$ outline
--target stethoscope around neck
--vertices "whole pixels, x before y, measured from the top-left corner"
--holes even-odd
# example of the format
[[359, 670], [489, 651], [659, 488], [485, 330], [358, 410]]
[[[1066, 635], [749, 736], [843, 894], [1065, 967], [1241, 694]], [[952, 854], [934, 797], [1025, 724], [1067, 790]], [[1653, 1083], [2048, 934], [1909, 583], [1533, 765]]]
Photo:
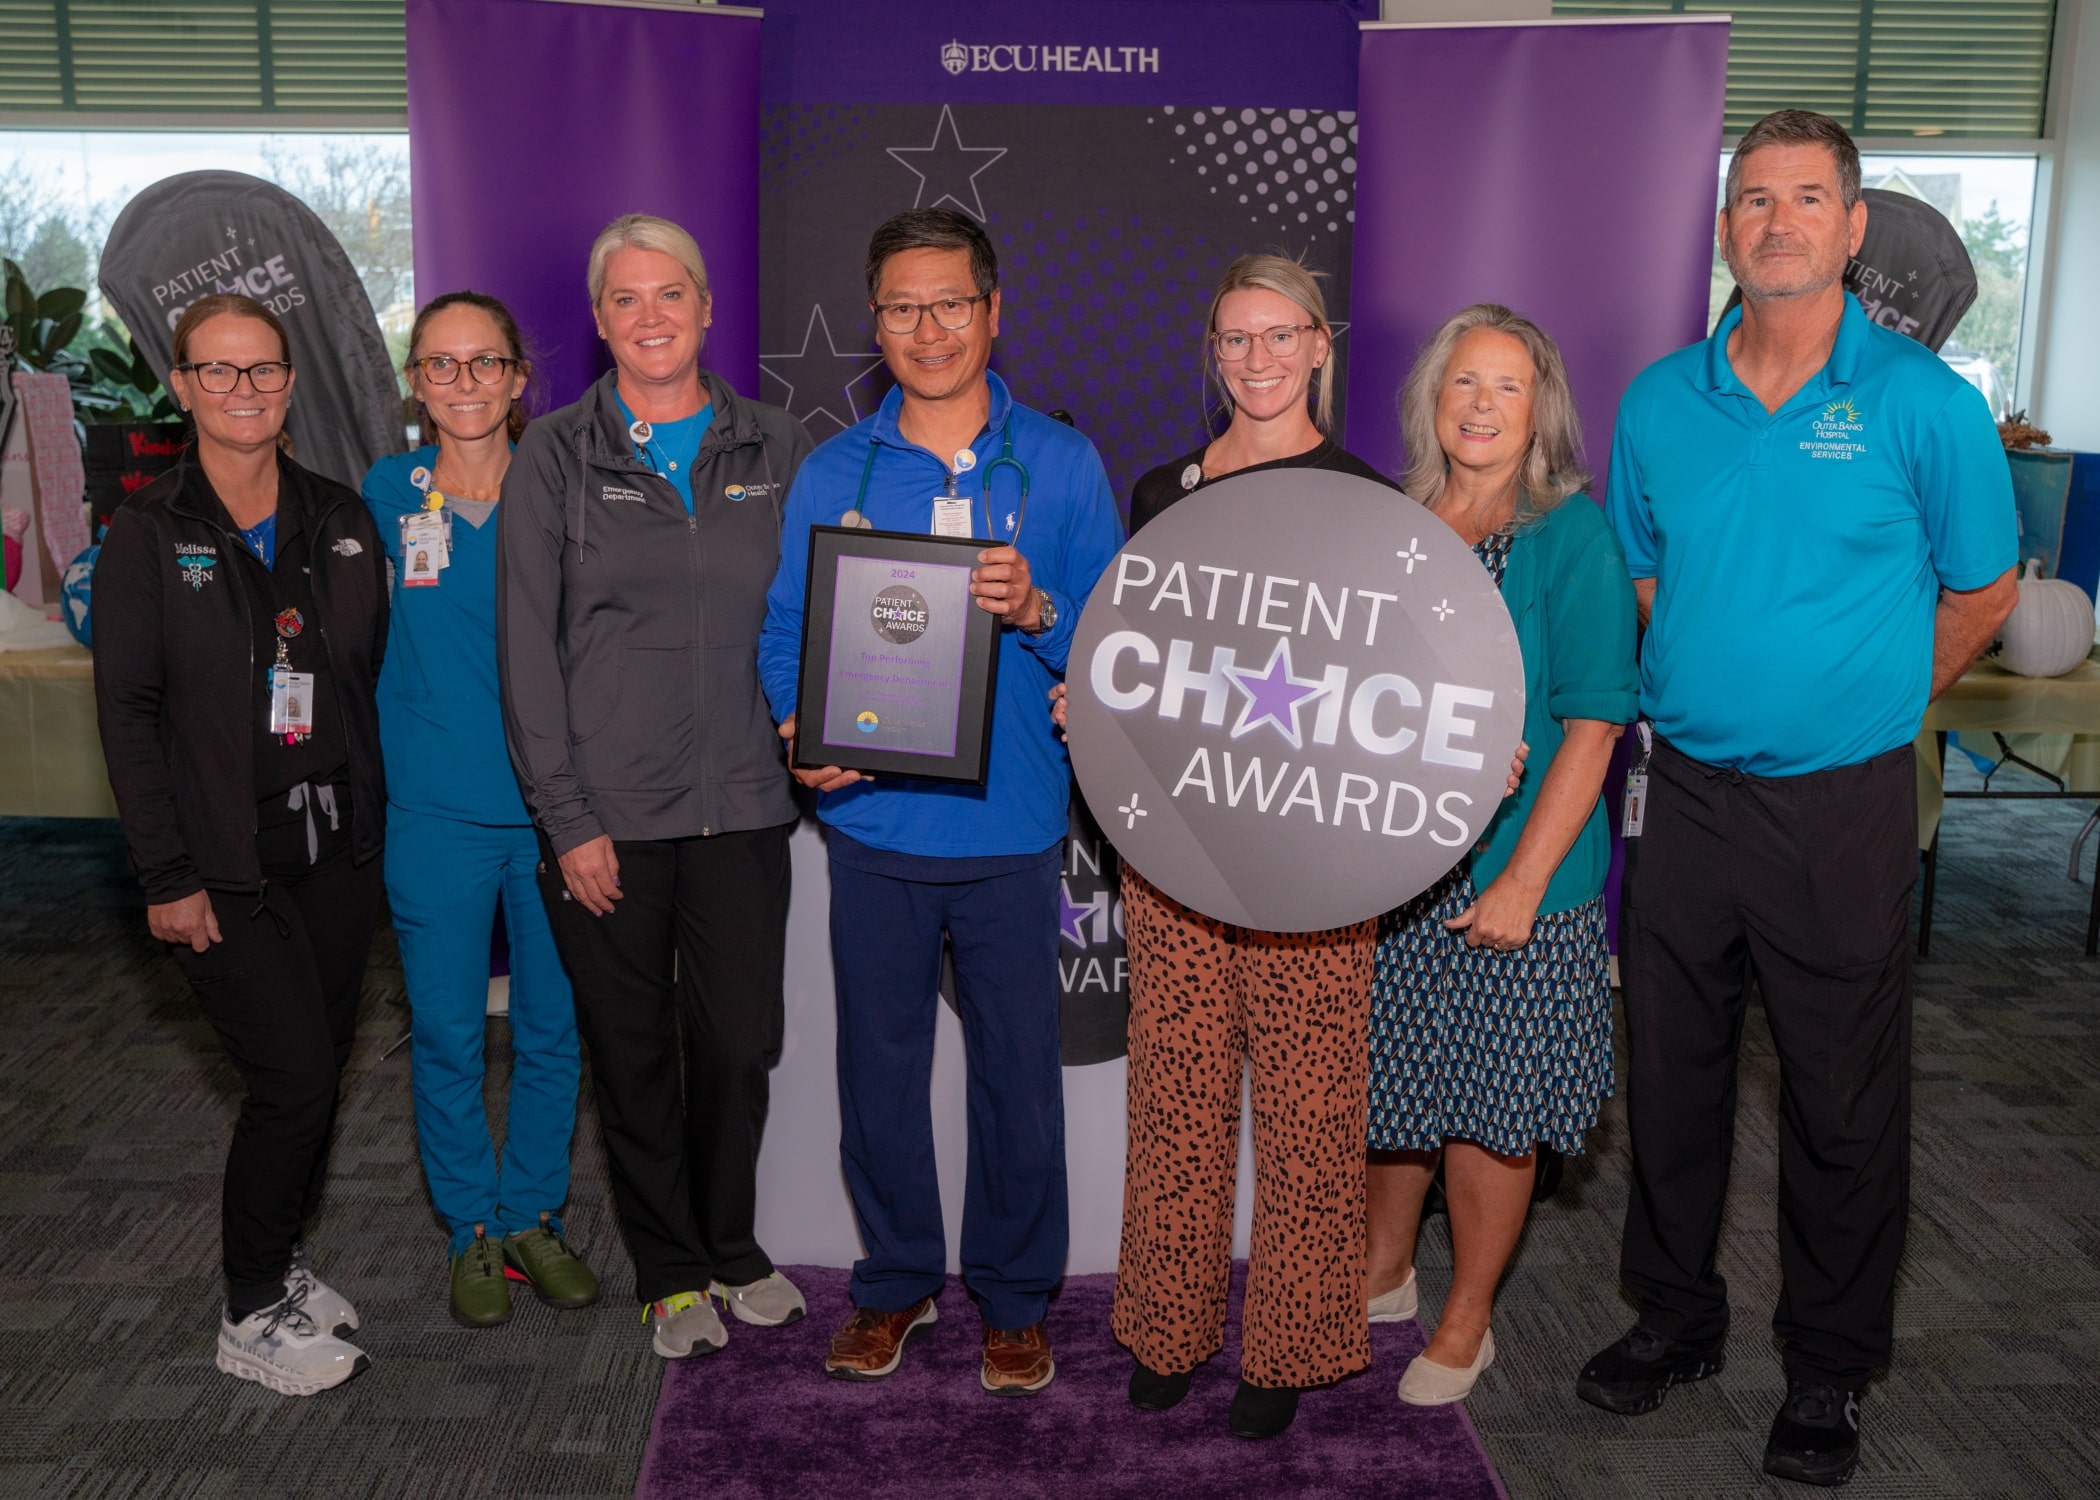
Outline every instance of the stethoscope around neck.
[[[1014, 527], [1003, 545], [1016, 546], [1024, 524], [1031, 480], [1027, 467], [1013, 455], [1010, 425], [1002, 430], [1001, 451], [985, 468], [983, 477], [986, 536], [996, 545], [1000, 545], [993, 525], [992, 488], [995, 475], [1003, 468], [1012, 468], [1019, 485]], [[841, 525], [851, 528], [874, 529], [863, 510], [880, 440], [871, 437], [854, 504], [841, 518]], [[967, 471], [973, 464], [960, 461], [971, 452], [966, 448], [958, 452], [956, 467], [947, 471], [946, 494], [954, 497], [958, 473]]]

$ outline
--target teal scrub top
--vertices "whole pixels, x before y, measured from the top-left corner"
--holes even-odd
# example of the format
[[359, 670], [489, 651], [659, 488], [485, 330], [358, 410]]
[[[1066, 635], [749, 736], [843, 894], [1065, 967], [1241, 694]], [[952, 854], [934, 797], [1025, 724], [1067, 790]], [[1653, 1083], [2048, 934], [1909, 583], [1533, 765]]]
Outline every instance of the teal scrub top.
[[1708, 341], [1675, 352], [1641, 372], [1621, 403], [1612, 451], [1608, 510], [1634, 578], [1655, 578], [1656, 594], [1642, 653], [1642, 711], [1677, 749], [1698, 760], [1760, 776], [1793, 776], [1860, 762], [1915, 739], [1929, 695], [1938, 592], [1983, 588], [2015, 564], [2018, 535], [2008, 467], [1985, 399], [1927, 348], [1873, 323], [1849, 295], [1827, 364], [1773, 414], [1734, 373], [1726, 349], [1742, 310], [1730, 310]]
[[[1635, 716], [1638, 698], [1635, 601], [1623, 553], [1599, 506], [1579, 492], [1528, 524], [1512, 538], [1501, 592], [1517, 632], [1527, 684], [1523, 738], [1529, 749], [1526, 772], [1516, 793], [1504, 800], [1474, 851], [1471, 868], [1476, 889], [1484, 889], [1509, 863], [1536, 802], [1546, 772], [1564, 740], [1563, 720], [1588, 719], [1623, 725]], [[1601, 796], [1551, 879], [1538, 909], [1541, 915], [1570, 910], [1601, 895], [1610, 859], [1609, 823]]]

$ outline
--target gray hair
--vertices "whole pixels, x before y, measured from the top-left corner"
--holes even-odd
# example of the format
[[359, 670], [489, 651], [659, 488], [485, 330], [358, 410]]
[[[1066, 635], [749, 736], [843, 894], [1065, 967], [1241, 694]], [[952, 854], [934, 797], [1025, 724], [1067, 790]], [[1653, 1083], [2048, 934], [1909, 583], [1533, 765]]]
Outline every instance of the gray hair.
[[1453, 314], [1423, 346], [1400, 394], [1399, 411], [1409, 463], [1401, 481], [1405, 494], [1432, 508], [1445, 486], [1448, 464], [1434, 429], [1438, 394], [1457, 343], [1467, 333], [1483, 329], [1508, 335], [1523, 343], [1538, 376], [1532, 399], [1534, 434], [1519, 473], [1519, 519], [1540, 515], [1587, 486], [1591, 478], [1583, 466], [1580, 420], [1562, 357], [1554, 341], [1531, 321], [1496, 303], [1477, 303]]
[[1829, 116], [1803, 109], [1783, 109], [1763, 116], [1744, 133], [1730, 159], [1725, 184], [1724, 211], [1733, 206], [1740, 190], [1744, 160], [1754, 151], [1773, 145], [1817, 145], [1827, 148], [1834, 157], [1842, 206], [1847, 210], [1860, 201], [1862, 186], [1860, 155], [1852, 138], [1843, 126]]
[[1310, 269], [1297, 259], [1274, 253], [1249, 253], [1232, 260], [1214, 291], [1206, 319], [1206, 376], [1215, 386], [1228, 412], [1233, 405], [1229, 389], [1217, 367], [1211, 336], [1218, 332], [1216, 320], [1223, 298], [1237, 290], [1262, 289], [1281, 295], [1301, 308], [1310, 322], [1328, 338], [1328, 359], [1311, 376], [1314, 422], [1323, 433], [1331, 429], [1336, 350], [1318, 278], [1326, 273]]
[[617, 217], [602, 230], [592, 245], [588, 262], [587, 285], [592, 306], [596, 307], [602, 295], [610, 256], [618, 250], [632, 248], [667, 254], [681, 265], [703, 297], [709, 291], [705, 262], [694, 238], [675, 222], [647, 214], [630, 214]]

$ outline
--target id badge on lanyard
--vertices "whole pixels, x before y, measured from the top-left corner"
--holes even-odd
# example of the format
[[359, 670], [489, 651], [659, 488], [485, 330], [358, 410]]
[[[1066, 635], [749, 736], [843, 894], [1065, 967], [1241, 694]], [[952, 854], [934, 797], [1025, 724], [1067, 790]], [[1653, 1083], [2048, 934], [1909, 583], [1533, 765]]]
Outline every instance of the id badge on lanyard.
[[944, 493], [933, 496], [931, 534], [944, 537], [967, 538], [972, 536], [971, 504], [968, 497], [949, 493]]
[[1649, 778], [1648, 767], [1653, 748], [1653, 730], [1650, 721], [1638, 720], [1635, 727], [1640, 743], [1640, 754], [1627, 773], [1623, 806], [1622, 837], [1639, 838], [1644, 824]]
[[440, 572], [449, 565], [450, 536], [449, 517], [444, 511], [423, 510], [403, 514], [400, 518], [402, 557], [403, 561], [401, 581], [403, 587], [436, 586], [440, 581]]
[[314, 725], [314, 692], [317, 674], [297, 672], [282, 664], [272, 666], [269, 671], [269, 729], [272, 734], [285, 736], [289, 742], [303, 739], [312, 733]]

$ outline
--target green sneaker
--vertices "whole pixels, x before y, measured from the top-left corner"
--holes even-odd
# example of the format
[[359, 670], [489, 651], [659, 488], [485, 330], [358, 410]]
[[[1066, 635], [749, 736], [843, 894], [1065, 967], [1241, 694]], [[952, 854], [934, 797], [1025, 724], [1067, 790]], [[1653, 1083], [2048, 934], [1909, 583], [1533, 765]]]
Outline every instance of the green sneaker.
[[512, 1279], [528, 1283], [542, 1302], [558, 1308], [573, 1309], [595, 1304], [601, 1294], [598, 1279], [586, 1264], [570, 1250], [562, 1236], [550, 1226], [551, 1214], [542, 1211], [539, 1227], [507, 1236], [503, 1242], [503, 1258], [507, 1265], [506, 1274]]
[[482, 1226], [476, 1225], [474, 1241], [451, 1259], [450, 1288], [450, 1311], [454, 1321], [469, 1329], [497, 1326], [511, 1318], [512, 1308], [504, 1267], [504, 1255], [498, 1243], [488, 1240]]

